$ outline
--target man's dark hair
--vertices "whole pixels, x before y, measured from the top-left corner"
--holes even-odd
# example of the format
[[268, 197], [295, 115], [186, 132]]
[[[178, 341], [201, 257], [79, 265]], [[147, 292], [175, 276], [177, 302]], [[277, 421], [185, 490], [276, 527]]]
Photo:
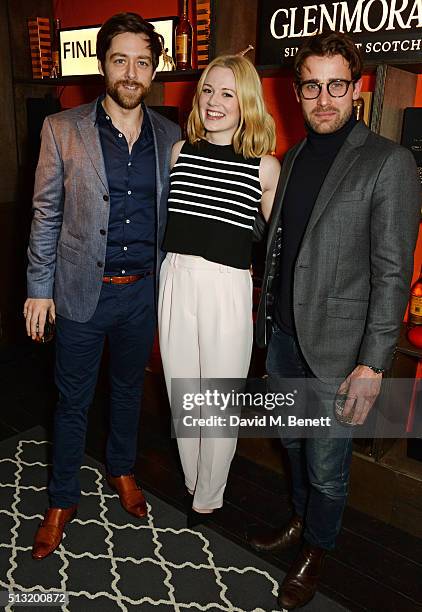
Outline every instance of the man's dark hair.
[[321, 57], [328, 56], [341, 55], [348, 62], [351, 72], [352, 80], [357, 81], [361, 77], [363, 66], [362, 57], [352, 38], [346, 34], [334, 31], [323, 31], [322, 33], [312, 36], [305, 40], [299, 49], [295, 57], [294, 62], [295, 82], [298, 83], [302, 80], [301, 71], [303, 64], [309, 56], [317, 56]]
[[149, 38], [152, 60], [153, 70], [157, 68], [162, 51], [162, 43], [160, 37], [152, 24], [145, 20], [138, 14], [128, 12], [115, 14], [103, 24], [97, 35], [96, 50], [97, 57], [103, 68], [107, 51], [110, 47], [112, 39], [117, 35], [128, 32], [138, 34], [143, 34]]

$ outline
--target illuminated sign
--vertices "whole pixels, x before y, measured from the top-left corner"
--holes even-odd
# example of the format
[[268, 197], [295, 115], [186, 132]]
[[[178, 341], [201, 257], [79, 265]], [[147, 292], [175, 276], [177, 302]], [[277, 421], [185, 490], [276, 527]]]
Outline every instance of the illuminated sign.
[[259, 64], [274, 64], [291, 62], [304, 38], [318, 33], [324, 30], [334, 30], [350, 33], [363, 54], [364, 59], [376, 63], [387, 62], [391, 63], [418, 62], [422, 61], [422, 0], [358, 0], [326, 1], [322, 3], [309, 4], [309, 0], [260, 0]]
[[[90, 27], [68, 28], [60, 30], [60, 52], [61, 76], [68, 76], [91, 75], [99, 74], [98, 65], [96, 54], [96, 42], [97, 34], [101, 26], [88, 26]], [[174, 57], [174, 27], [175, 17], [169, 18], [157, 19], [151, 20], [157, 33], [163, 36], [164, 40], [164, 47], [168, 49], [168, 53]], [[157, 70], [160, 71], [164, 67], [162, 58], [161, 57]]]
[[96, 53], [96, 39], [100, 26], [94, 26], [92, 27], [60, 30], [60, 52], [61, 74], [63, 76], [90, 75], [99, 74]]

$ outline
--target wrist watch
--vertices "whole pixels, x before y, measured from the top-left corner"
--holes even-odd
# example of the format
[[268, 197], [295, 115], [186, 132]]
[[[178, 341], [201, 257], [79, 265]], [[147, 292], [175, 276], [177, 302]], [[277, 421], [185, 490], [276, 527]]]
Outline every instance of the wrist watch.
[[368, 364], [362, 363], [358, 364], [361, 365], [365, 366], [369, 368], [377, 374], [380, 374], [385, 373], [386, 370], [383, 368], [378, 368], [374, 366]]

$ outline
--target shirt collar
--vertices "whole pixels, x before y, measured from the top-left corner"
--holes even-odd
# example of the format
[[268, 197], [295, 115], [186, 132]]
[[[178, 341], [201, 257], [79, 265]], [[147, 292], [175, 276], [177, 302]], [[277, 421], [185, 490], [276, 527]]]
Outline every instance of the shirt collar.
[[96, 107], [96, 114], [95, 125], [97, 125], [102, 121], [106, 119], [106, 114], [104, 109], [102, 105], [102, 101], [104, 100], [105, 96], [105, 94], [103, 94], [98, 97]]
[[[108, 123], [107, 114], [102, 104], [102, 103], [105, 98], [105, 94], [103, 94], [98, 97], [96, 109], [96, 116], [95, 125], [98, 125]], [[143, 120], [142, 131], [151, 129], [151, 124], [149, 115], [146, 109], [146, 104], [142, 101], [141, 105], [143, 112]]]

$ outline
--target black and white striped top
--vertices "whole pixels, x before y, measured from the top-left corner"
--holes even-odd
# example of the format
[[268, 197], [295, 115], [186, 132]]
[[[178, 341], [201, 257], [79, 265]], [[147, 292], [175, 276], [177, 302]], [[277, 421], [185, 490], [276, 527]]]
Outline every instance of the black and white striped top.
[[259, 177], [260, 158], [245, 159], [242, 155], [235, 153], [232, 145], [222, 146], [213, 144], [203, 139], [198, 144], [191, 145], [186, 141], [170, 175], [170, 190], [168, 204], [168, 221], [163, 245], [163, 249], [168, 252], [201, 256], [210, 261], [244, 269], [249, 268], [251, 255], [253, 227], [262, 193]]

